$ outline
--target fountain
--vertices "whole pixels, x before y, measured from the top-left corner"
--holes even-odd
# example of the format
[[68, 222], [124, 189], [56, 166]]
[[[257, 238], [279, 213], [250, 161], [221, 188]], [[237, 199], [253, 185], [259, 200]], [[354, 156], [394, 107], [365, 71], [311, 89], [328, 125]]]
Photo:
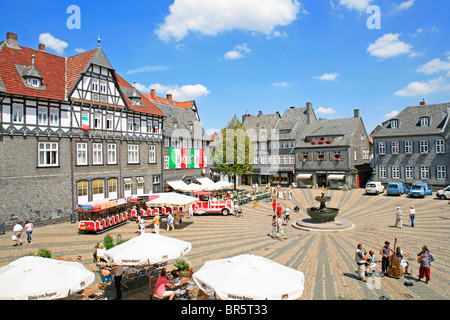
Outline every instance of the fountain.
[[338, 231], [347, 230], [353, 228], [354, 226], [351, 222], [343, 219], [335, 219], [339, 213], [339, 209], [335, 208], [328, 208], [325, 204], [331, 200], [331, 196], [325, 196], [323, 187], [322, 189], [321, 196], [314, 197], [316, 198], [314, 199], [320, 203], [320, 207], [312, 207], [306, 209], [307, 213], [310, 217], [310, 219], [299, 220], [293, 223], [292, 226], [299, 229], [310, 231]]

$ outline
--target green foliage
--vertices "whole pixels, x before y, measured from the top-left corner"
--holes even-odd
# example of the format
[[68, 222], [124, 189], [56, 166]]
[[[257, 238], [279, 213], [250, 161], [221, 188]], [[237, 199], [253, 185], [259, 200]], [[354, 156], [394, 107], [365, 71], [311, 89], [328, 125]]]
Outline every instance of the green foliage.
[[103, 242], [104, 245], [106, 250], [108, 250], [114, 247], [115, 246], [114, 243], [113, 237], [109, 234], [108, 234], [104, 237]]
[[51, 251], [47, 249], [43, 248], [40, 248], [37, 253], [36, 255], [39, 257], [47, 258], [51, 258], [52, 256]]
[[184, 258], [179, 258], [175, 260], [175, 265], [174, 263], [175, 268], [181, 271], [188, 271], [190, 268], [189, 262]]
[[242, 175], [251, 173], [253, 168], [253, 155], [255, 154], [252, 143], [250, 142], [249, 135], [238, 117], [234, 115], [225, 128], [221, 131], [222, 133], [216, 141], [215, 146], [217, 147], [212, 152], [213, 161], [217, 171], [224, 173], [231, 176]]

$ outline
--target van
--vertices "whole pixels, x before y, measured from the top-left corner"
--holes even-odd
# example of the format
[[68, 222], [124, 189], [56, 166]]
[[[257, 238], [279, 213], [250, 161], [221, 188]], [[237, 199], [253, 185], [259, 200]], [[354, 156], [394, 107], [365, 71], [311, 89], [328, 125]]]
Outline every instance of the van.
[[424, 182], [417, 182], [413, 184], [412, 185], [409, 193], [409, 197], [421, 197], [423, 198], [428, 195], [432, 195], [432, 186]]
[[450, 185], [445, 188], [441, 190], [437, 191], [436, 196], [437, 197], [443, 200], [448, 199], [450, 199]]
[[384, 191], [384, 187], [381, 182], [371, 181], [366, 184], [366, 194], [376, 194], [383, 193]]
[[399, 196], [405, 193], [408, 193], [409, 189], [409, 186], [405, 185], [401, 182], [389, 182], [386, 189], [388, 195], [399, 195]]

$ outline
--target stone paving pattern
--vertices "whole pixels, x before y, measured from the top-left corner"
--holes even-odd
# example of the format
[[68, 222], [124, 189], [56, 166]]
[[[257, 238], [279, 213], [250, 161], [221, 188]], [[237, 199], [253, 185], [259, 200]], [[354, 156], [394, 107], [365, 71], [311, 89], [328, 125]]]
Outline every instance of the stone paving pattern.
[[[352, 230], [336, 232], [317, 232], [300, 230], [288, 225], [285, 229], [288, 239], [273, 239], [267, 236], [271, 229], [272, 206], [270, 202], [261, 201], [258, 208], [251, 203], [243, 206], [244, 217], [213, 215], [196, 216], [192, 219], [183, 219], [182, 228], [169, 232], [165, 230], [163, 220], [160, 234], [192, 242], [192, 249], [187, 256], [195, 272], [208, 260], [220, 259], [250, 252], [273, 260], [284, 265], [305, 272], [305, 289], [301, 300], [316, 300], [361, 299], [378, 300], [381, 295], [393, 300], [448, 300], [450, 296], [449, 238], [450, 224], [450, 206], [448, 202], [430, 197], [423, 199], [410, 199], [405, 196], [395, 197], [384, 195], [365, 195], [363, 188], [349, 191], [326, 190], [324, 194], [332, 197], [327, 206], [341, 209], [338, 218], [349, 220], [356, 225]], [[24, 255], [36, 253], [39, 248], [49, 249], [54, 257], [61, 255], [75, 260], [78, 255], [83, 256], [81, 261], [89, 270], [97, 270], [91, 258], [95, 246], [108, 233], [116, 240], [118, 233], [124, 240], [136, 236], [137, 225], [134, 221], [100, 234], [78, 234], [77, 224], [68, 222], [34, 228], [33, 237], [34, 243], [15, 247], [11, 239], [11, 230], [0, 236], [0, 267]], [[354, 253], [357, 243], [361, 242], [367, 251], [374, 248], [377, 260], [382, 260], [378, 253], [385, 240], [389, 240], [392, 248], [397, 236], [398, 245], [412, 257], [412, 275], [396, 279], [385, 277], [380, 278], [379, 289], [357, 280]], [[293, 200], [278, 200], [290, 208], [292, 221], [308, 218], [306, 208], [320, 205], [313, 199], [322, 192], [316, 189], [293, 189]], [[420, 269], [415, 257], [423, 245], [427, 245], [436, 258], [431, 267], [431, 280], [429, 284], [414, 281]], [[147, 299], [148, 288], [143, 287], [140, 293], [123, 290], [123, 299]], [[402, 229], [394, 228], [396, 206], [401, 206], [404, 216]], [[410, 205], [414, 205], [416, 212], [415, 228], [410, 227], [408, 215]], [[413, 286], [404, 286], [405, 279], [412, 279]], [[148, 220], [146, 232], [152, 232], [152, 223]], [[292, 210], [297, 204], [302, 209], [297, 214]]]

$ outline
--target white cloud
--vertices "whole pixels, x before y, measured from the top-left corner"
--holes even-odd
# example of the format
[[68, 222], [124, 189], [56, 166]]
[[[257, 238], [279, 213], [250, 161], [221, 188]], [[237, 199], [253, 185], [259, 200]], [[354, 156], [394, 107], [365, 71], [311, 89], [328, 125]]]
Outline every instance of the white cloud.
[[397, 10], [406, 10], [410, 8], [415, 2], [415, 0], [408, 0], [406, 1], [405, 1], [401, 3], [397, 6]]
[[443, 61], [439, 58], [433, 59], [423, 65], [418, 67], [416, 71], [419, 72], [423, 73], [428, 74], [436, 73], [437, 72], [450, 70], [450, 55], [447, 59], [449, 60], [447, 61]]
[[390, 33], [384, 35], [377, 39], [374, 43], [370, 43], [367, 51], [373, 56], [380, 57], [378, 58], [384, 59], [394, 57], [403, 54], [408, 54], [412, 56], [418, 55], [412, 50], [412, 46], [398, 39], [400, 35], [399, 33], [394, 34]]
[[50, 48], [59, 54], [63, 54], [64, 53], [64, 49], [67, 48], [68, 44], [67, 42], [58, 39], [49, 33], [43, 33], [39, 35], [39, 43], [45, 44], [44, 45], [48, 48]]
[[314, 78], [325, 81], [333, 81], [340, 75], [336, 72], [332, 73], [325, 73], [321, 76], [317, 77], [318, 76], [314, 77]]
[[[339, 4], [344, 6], [348, 8], [346, 9], [353, 10], [362, 11], [366, 9], [370, 4], [374, 0], [340, 0]], [[334, 4], [331, 5], [334, 7]]]
[[335, 110], [331, 108], [327, 108], [319, 107], [315, 112], [315, 113], [322, 114], [334, 114], [335, 112]]
[[414, 97], [440, 91], [450, 91], [450, 83], [445, 82], [447, 79], [443, 76], [439, 77], [439, 78], [431, 80], [427, 82], [412, 82], [408, 84], [405, 88], [395, 92], [395, 95], [403, 97], [405, 96]]
[[224, 54], [224, 58], [227, 60], [233, 60], [243, 58], [249, 53], [251, 52], [251, 49], [247, 47], [247, 44], [245, 43], [241, 44], [243, 45], [238, 45], [232, 50]]
[[275, 83], [271, 84], [274, 86], [287, 87], [292, 86], [292, 84], [290, 83], [285, 82], [283, 81], [284, 82]]
[[190, 101], [207, 95], [211, 92], [204, 86], [200, 84], [179, 86], [177, 85], [170, 85], [168, 86], [157, 83], [152, 84], [148, 86], [136, 83], [136, 88], [140, 91], [146, 93], [150, 92], [151, 89], [155, 89], [156, 93], [161, 95], [172, 94], [173, 100], [178, 101]]
[[262, 33], [269, 35], [273, 32], [276, 27], [289, 25], [296, 19], [301, 7], [300, 3], [296, 0], [232, 0], [222, 1], [200, 0], [175, 0], [169, 8], [169, 12], [164, 21], [155, 32], [160, 40], [167, 41], [173, 39], [178, 41], [185, 37], [189, 32], [198, 33], [206, 35], [214, 36], [221, 32], [235, 30], [250, 31]]
[[398, 115], [399, 113], [399, 112], [395, 110], [385, 115], [384, 118], [389, 119]]
[[138, 68], [129, 70], [124, 73], [125, 75], [140, 73], [145, 72], [164, 71], [169, 69], [168, 67], [164, 66], [146, 66]]
[[74, 51], [78, 53], [83, 53], [87, 51], [86, 49], [82, 48], [75, 48]]

